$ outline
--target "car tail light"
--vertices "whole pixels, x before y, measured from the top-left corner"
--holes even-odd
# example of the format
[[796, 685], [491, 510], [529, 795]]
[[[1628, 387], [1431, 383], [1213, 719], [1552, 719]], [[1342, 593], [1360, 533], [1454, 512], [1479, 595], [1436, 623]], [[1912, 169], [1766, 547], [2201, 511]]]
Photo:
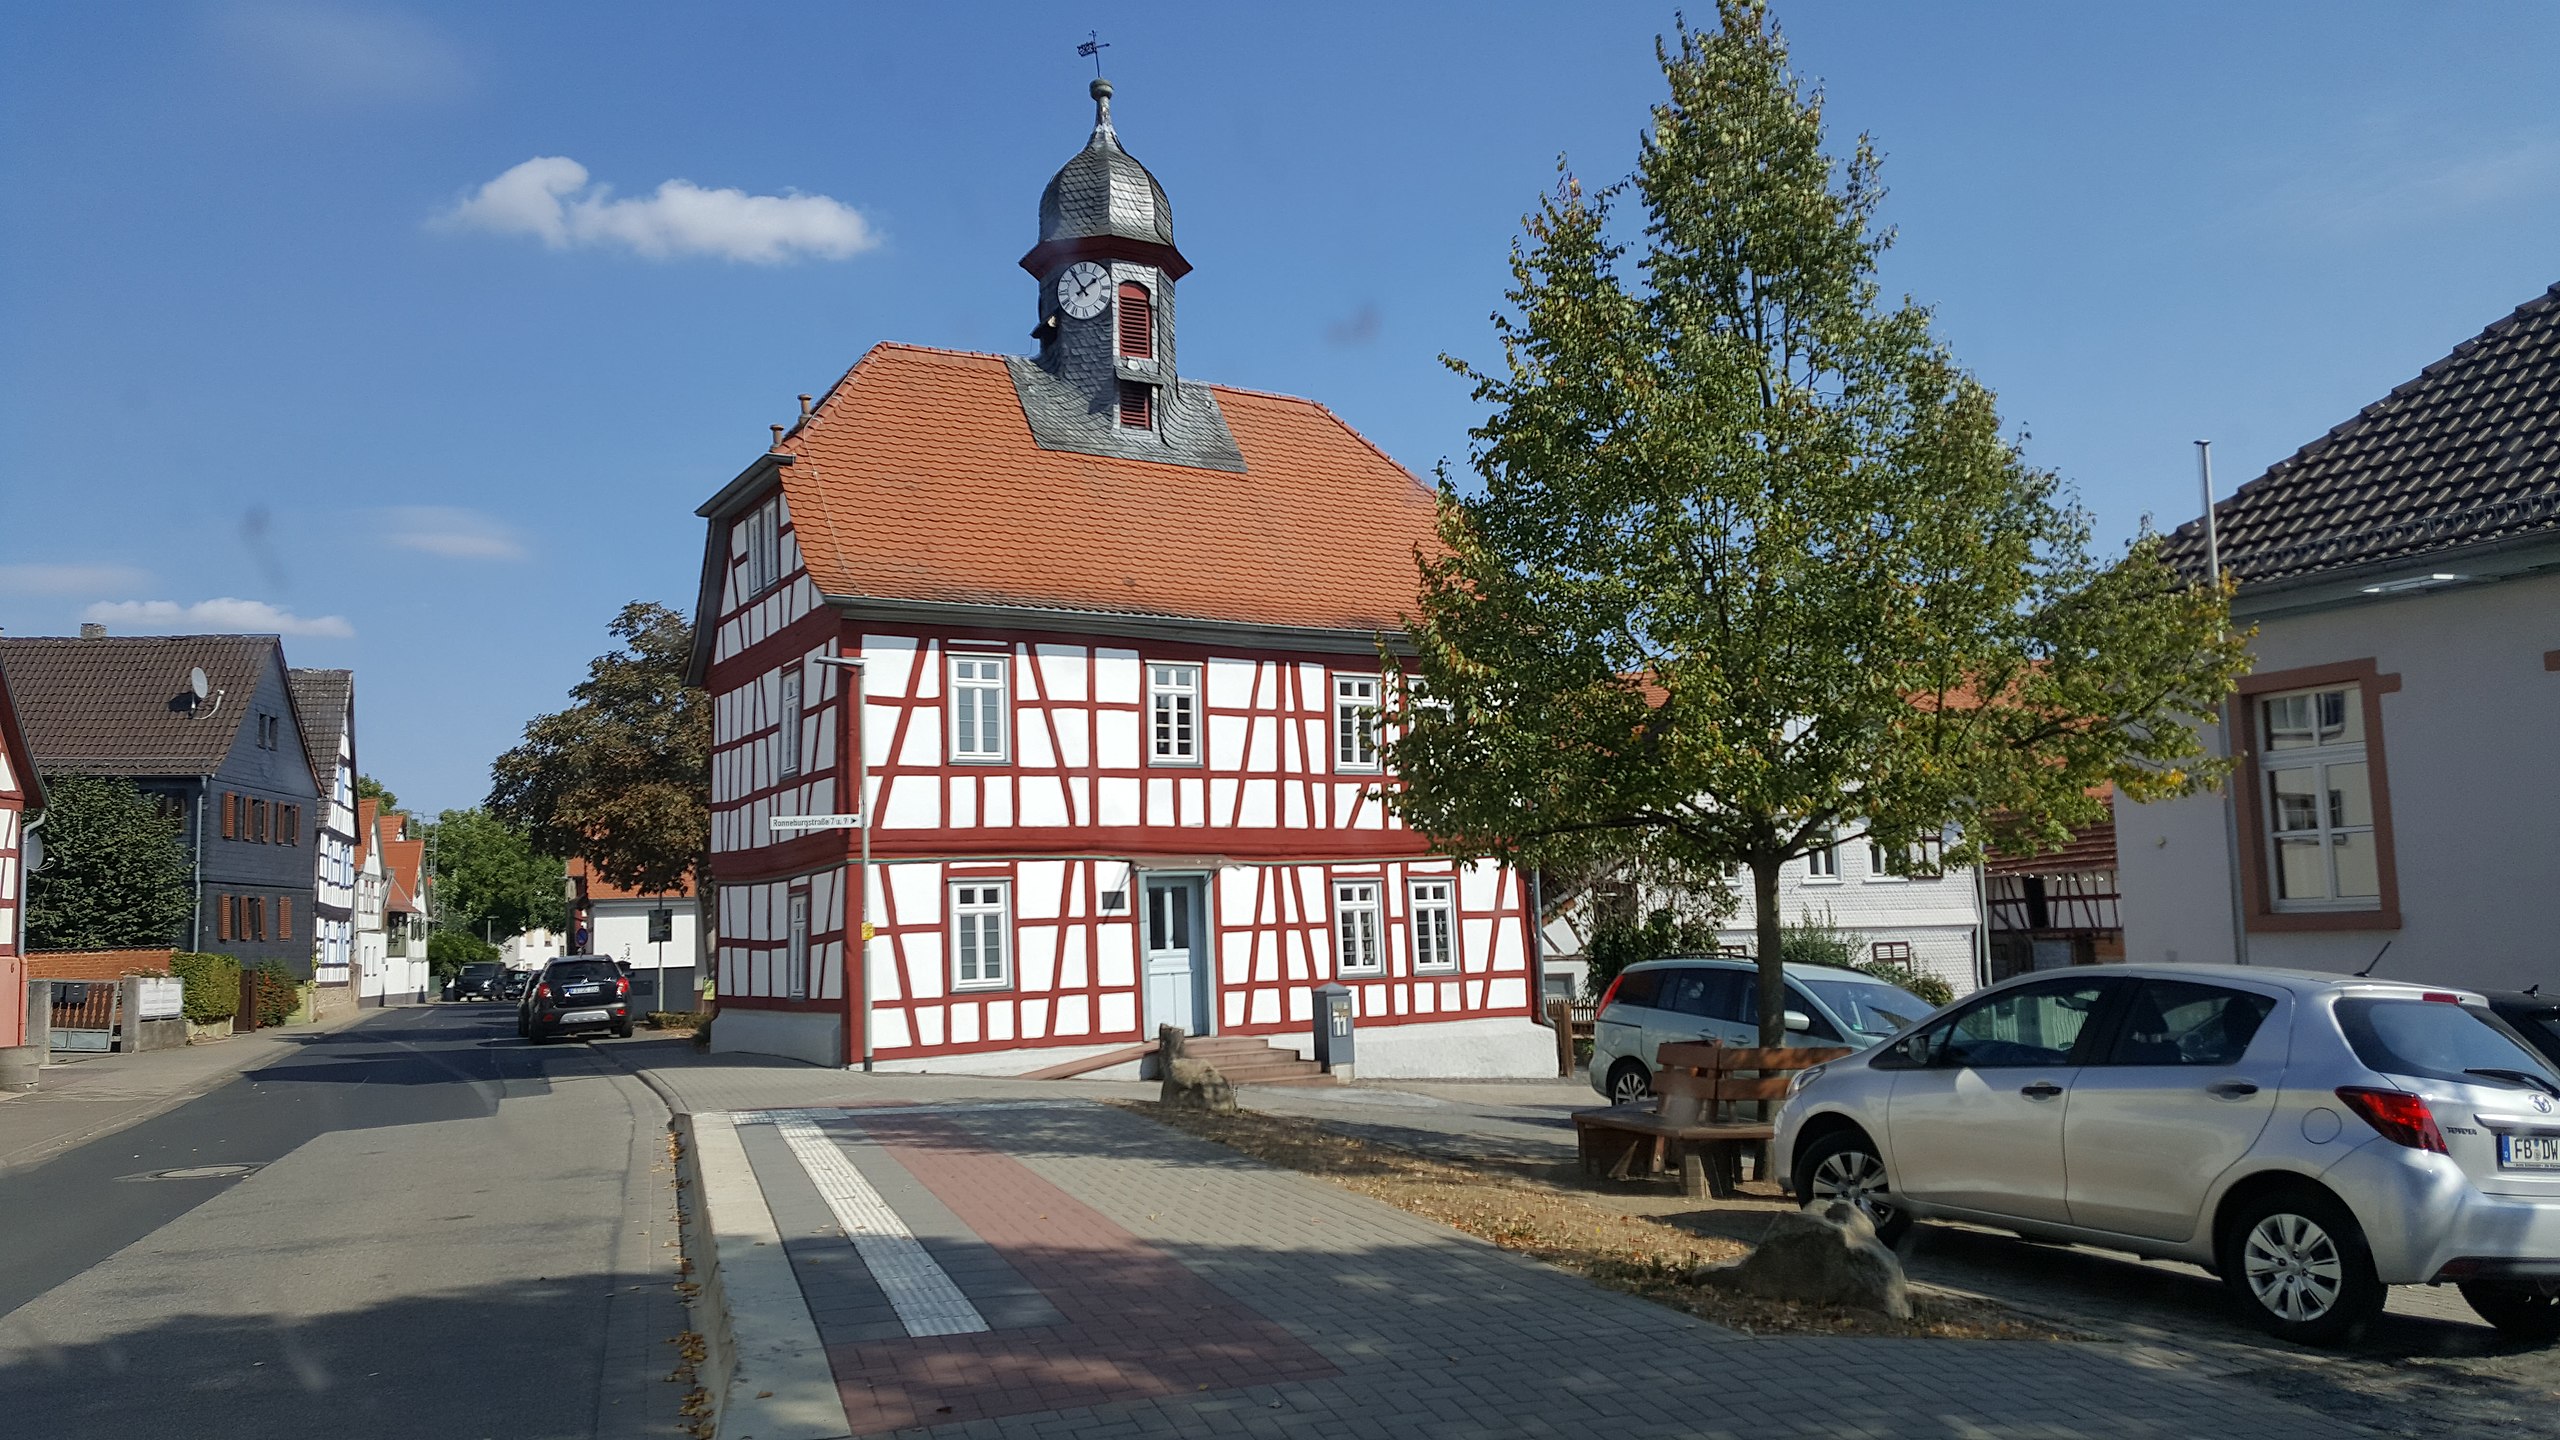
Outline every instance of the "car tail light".
[[617, 981], [617, 996], [627, 996], [630, 991], [630, 981], [628, 977], [619, 977]]
[[1613, 977], [1594, 1010], [1595, 1020], [1599, 1013], [1606, 1010], [1613, 1001], [1624, 979], [1624, 975], [1622, 971], [1619, 975]]
[[546, 983], [536, 985], [534, 992], [536, 999], [549, 998], [550, 990]]
[[2336, 1092], [2340, 1100], [2386, 1138], [2411, 1149], [2447, 1154], [2447, 1144], [2426, 1102], [2420, 1097], [2403, 1091], [2360, 1087], [2340, 1087]]
[[2421, 999], [2426, 1002], [2459, 1003], [2462, 997], [2458, 993], [2448, 992], [2423, 992]]

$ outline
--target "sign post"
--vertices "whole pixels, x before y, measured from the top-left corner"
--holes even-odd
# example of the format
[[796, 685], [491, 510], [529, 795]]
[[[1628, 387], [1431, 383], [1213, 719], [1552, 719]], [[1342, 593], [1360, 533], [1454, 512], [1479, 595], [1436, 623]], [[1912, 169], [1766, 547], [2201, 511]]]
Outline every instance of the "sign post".
[[656, 947], [656, 1009], [661, 1012], [665, 1010], [664, 971], [665, 944], [671, 938], [673, 911], [671, 907], [660, 906], [651, 908], [648, 915], [648, 938]]

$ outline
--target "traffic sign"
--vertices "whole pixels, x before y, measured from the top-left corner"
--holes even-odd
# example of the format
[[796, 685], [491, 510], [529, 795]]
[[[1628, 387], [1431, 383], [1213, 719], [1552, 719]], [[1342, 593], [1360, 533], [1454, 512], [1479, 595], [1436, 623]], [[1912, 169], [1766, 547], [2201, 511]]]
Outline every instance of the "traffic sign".
[[861, 828], [862, 820], [858, 814], [805, 814], [771, 817], [771, 829], [777, 833], [793, 833]]

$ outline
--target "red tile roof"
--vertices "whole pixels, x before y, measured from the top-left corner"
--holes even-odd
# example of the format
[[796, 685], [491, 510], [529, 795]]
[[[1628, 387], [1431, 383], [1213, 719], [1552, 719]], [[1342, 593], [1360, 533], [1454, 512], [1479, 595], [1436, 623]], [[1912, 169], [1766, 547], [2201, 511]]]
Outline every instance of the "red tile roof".
[[2114, 797], [2111, 784], [2099, 787], [2100, 798], [2108, 800], [2111, 818], [2073, 831], [2072, 838], [2059, 850], [2023, 856], [1994, 853], [1987, 858], [1987, 870], [1993, 874], [2024, 875], [2049, 875], [2109, 871], [2117, 867], [2116, 824], [2112, 817]]
[[1248, 468], [1244, 474], [1038, 448], [1002, 356], [883, 344], [871, 349], [781, 447], [797, 459], [779, 472], [806, 566], [821, 593], [896, 600], [1029, 606], [1334, 629], [1396, 630], [1417, 606], [1416, 546], [1436, 548], [1436, 494], [1319, 403], [1211, 386]]
[[692, 898], [695, 892], [690, 878], [677, 890], [665, 892], [645, 892], [629, 889], [605, 880], [582, 858], [573, 858], [566, 863], [566, 873], [570, 878], [584, 880], [589, 900], [619, 900], [673, 898]]

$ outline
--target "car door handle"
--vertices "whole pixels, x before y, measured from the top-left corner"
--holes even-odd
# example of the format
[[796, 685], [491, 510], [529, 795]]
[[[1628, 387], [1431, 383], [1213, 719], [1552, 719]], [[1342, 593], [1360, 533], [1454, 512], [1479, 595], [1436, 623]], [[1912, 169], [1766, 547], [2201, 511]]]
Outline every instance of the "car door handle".
[[2220, 1099], [2233, 1100], [2242, 1099], [2259, 1093], [2260, 1087], [2251, 1081], [2233, 1080], [2217, 1083], [2208, 1087], [2208, 1093]]
[[2049, 1099], [2059, 1096], [2063, 1093], [2063, 1088], [2049, 1081], [2040, 1081], [2021, 1088], [2020, 1093], [2028, 1098], [2042, 1100]]

